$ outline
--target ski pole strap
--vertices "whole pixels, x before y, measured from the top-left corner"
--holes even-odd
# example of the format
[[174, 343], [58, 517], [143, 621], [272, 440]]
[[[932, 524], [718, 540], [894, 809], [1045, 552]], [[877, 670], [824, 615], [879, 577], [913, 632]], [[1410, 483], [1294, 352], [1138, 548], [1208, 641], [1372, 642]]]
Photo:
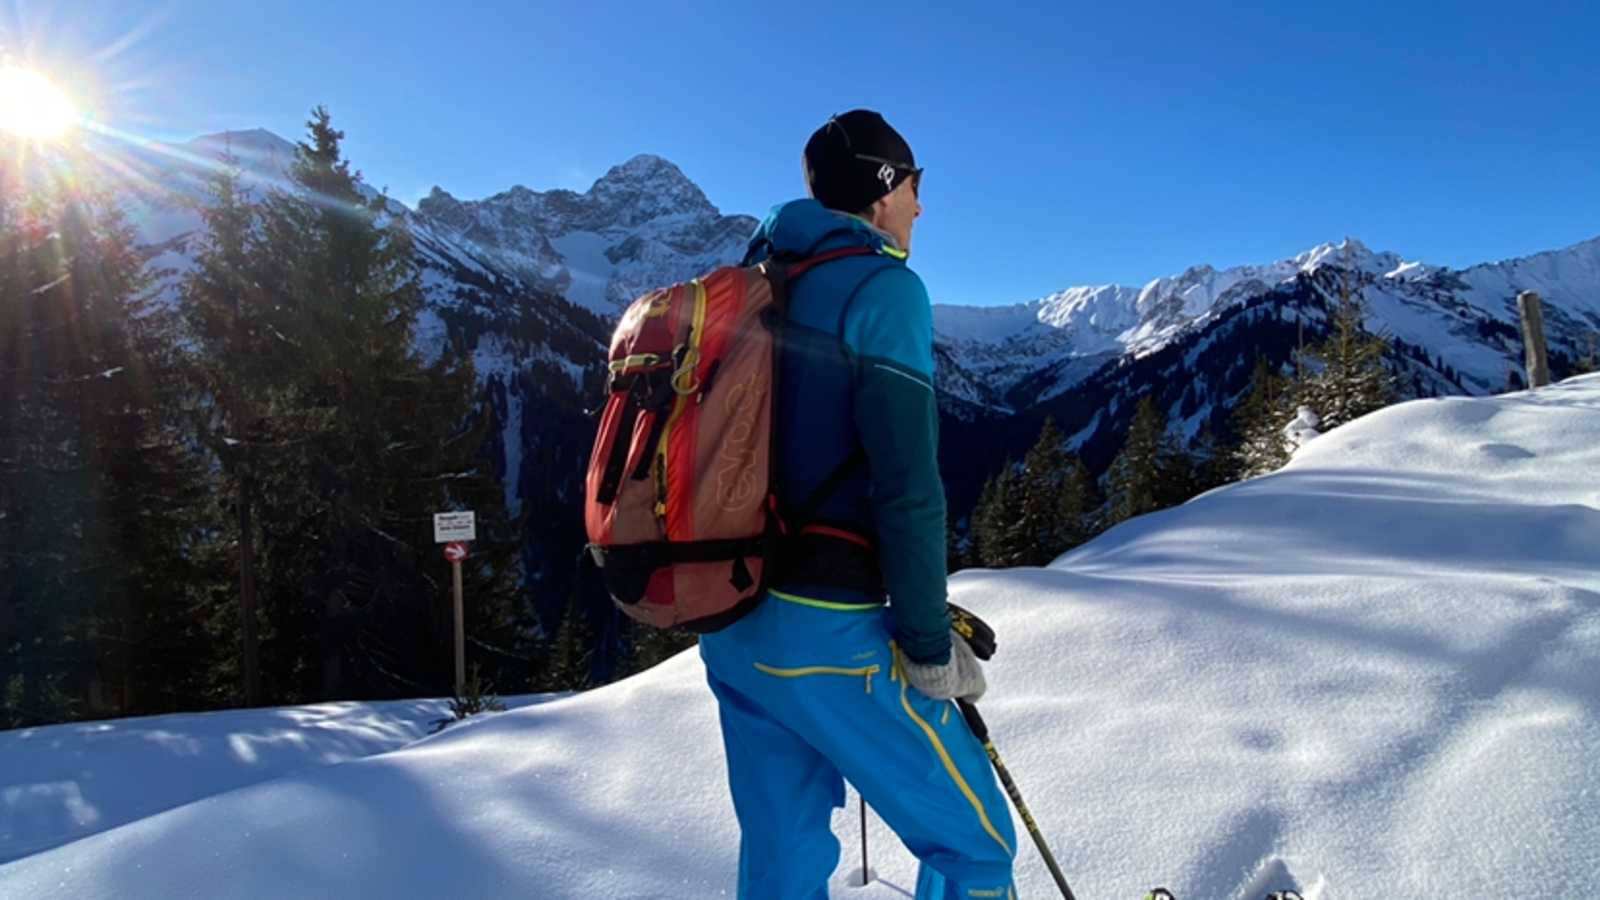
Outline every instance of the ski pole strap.
[[979, 660], [988, 661], [994, 654], [997, 645], [995, 633], [989, 625], [973, 613], [953, 603], [947, 603], [952, 630], [965, 640]]

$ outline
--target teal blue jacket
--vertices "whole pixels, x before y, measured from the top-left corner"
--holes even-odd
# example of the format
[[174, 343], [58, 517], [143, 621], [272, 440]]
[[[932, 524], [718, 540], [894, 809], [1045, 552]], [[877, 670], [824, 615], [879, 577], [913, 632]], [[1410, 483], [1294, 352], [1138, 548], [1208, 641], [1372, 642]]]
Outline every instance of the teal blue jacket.
[[[777, 465], [779, 498], [786, 503], [799, 504], [860, 447], [868, 461], [834, 491], [812, 520], [862, 533], [876, 541], [897, 643], [911, 659], [927, 664], [949, 660], [949, 630], [946, 600], [946, 503], [937, 461], [938, 419], [934, 388], [932, 312], [927, 290], [892, 239], [861, 219], [827, 209], [811, 198], [776, 206], [753, 237], [744, 264], [755, 264], [775, 254], [811, 255], [843, 247], [870, 247], [875, 254], [849, 257], [818, 266], [792, 284], [779, 373]], [[798, 582], [771, 586], [797, 596], [847, 603], [880, 602], [885, 598]]]

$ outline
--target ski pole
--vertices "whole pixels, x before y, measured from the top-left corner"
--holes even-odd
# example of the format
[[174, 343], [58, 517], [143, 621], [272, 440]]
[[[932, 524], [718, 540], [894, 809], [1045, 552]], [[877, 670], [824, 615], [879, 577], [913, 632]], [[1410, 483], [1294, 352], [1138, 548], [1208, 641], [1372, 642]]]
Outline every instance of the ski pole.
[[957, 700], [959, 707], [970, 729], [983, 746], [1001, 781], [1034, 841], [1065, 900], [1076, 900], [1046, 842], [989, 736], [987, 727], [974, 705], [964, 700]]
[[867, 829], [867, 813], [864, 795], [860, 798], [861, 816], [861, 831], [863, 860], [862, 875], [862, 884], [863, 888], [870, 880], [870, 869], [868, 860]]

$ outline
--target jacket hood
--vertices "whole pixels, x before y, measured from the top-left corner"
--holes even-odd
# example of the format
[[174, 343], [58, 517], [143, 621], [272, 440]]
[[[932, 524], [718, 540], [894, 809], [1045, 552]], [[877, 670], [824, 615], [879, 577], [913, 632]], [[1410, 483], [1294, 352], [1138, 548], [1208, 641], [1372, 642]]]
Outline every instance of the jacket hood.
[[813, 255], [824, 250], [853, 246], [868, 246], [882, 252], [887, 248], [891, 255], [904, 257], [891, 237], [859, 217], [826, 208], [815, 199], [807, 198], [787, 202], [774, 207], [752, 237], [744, 261], [745, 266], [755, 264], [775, 254]]

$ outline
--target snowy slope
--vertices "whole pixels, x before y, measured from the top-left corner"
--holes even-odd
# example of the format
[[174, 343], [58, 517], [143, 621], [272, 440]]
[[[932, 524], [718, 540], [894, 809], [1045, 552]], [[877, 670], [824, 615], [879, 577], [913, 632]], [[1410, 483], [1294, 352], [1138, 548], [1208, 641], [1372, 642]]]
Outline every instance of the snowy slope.
[[[984, 708], [997, 744], [1080, 898], [1130, 898], [1163, 883], [1187, 900], [1260, 897], [1267, 889], [1299, 888], [1309, 900], [1375, 897], [1514, 897], [1590, 883], [1600, 863], [1600, 536], [1600, 375], [1499, 397], [1423, 400], [1392, 407], [1312, 441], [1284, 471], [1212, 492], [1177, 508], [1127, 522], [1043, 569], [962, 572], [951, 580], [954, 599], [986, 615], [1001, 636]], [[385, 755], [317, 768], [188, 804], [0, 867], [0, 896], [40, 898], [293, 897], [409, 897], [670, 898], [733, 895], [738, 839], [723, 779], [714, 708], [693, 651], [622, 683], [476, 722]], [[846, 850], [832, 883], [834, 897], [908, 897], [914, 862], [874, 818], [868, 833], [877, 880], [861, 891], [847, 887], [859, 844], [853, 796], [834, 822]], [[1035, 851], [1024, 843], [1017, 871], [1022, 897], [1055, 893]], [[139, 781], [141, 772], [104, 765], [79, 777]]]
[[[208, 797], [309, 769], [387, 752], [403, 747], [430, 733], [438, 720], [450, 717], [448, 700], [427, 699], [368, 703], [330, 703], [272, 709], [170, 715], [0, 731], [0, 864], [23, 857]], [[546, 697], [514, 697], [501, 701], [509, 708], [523, 707]]]

